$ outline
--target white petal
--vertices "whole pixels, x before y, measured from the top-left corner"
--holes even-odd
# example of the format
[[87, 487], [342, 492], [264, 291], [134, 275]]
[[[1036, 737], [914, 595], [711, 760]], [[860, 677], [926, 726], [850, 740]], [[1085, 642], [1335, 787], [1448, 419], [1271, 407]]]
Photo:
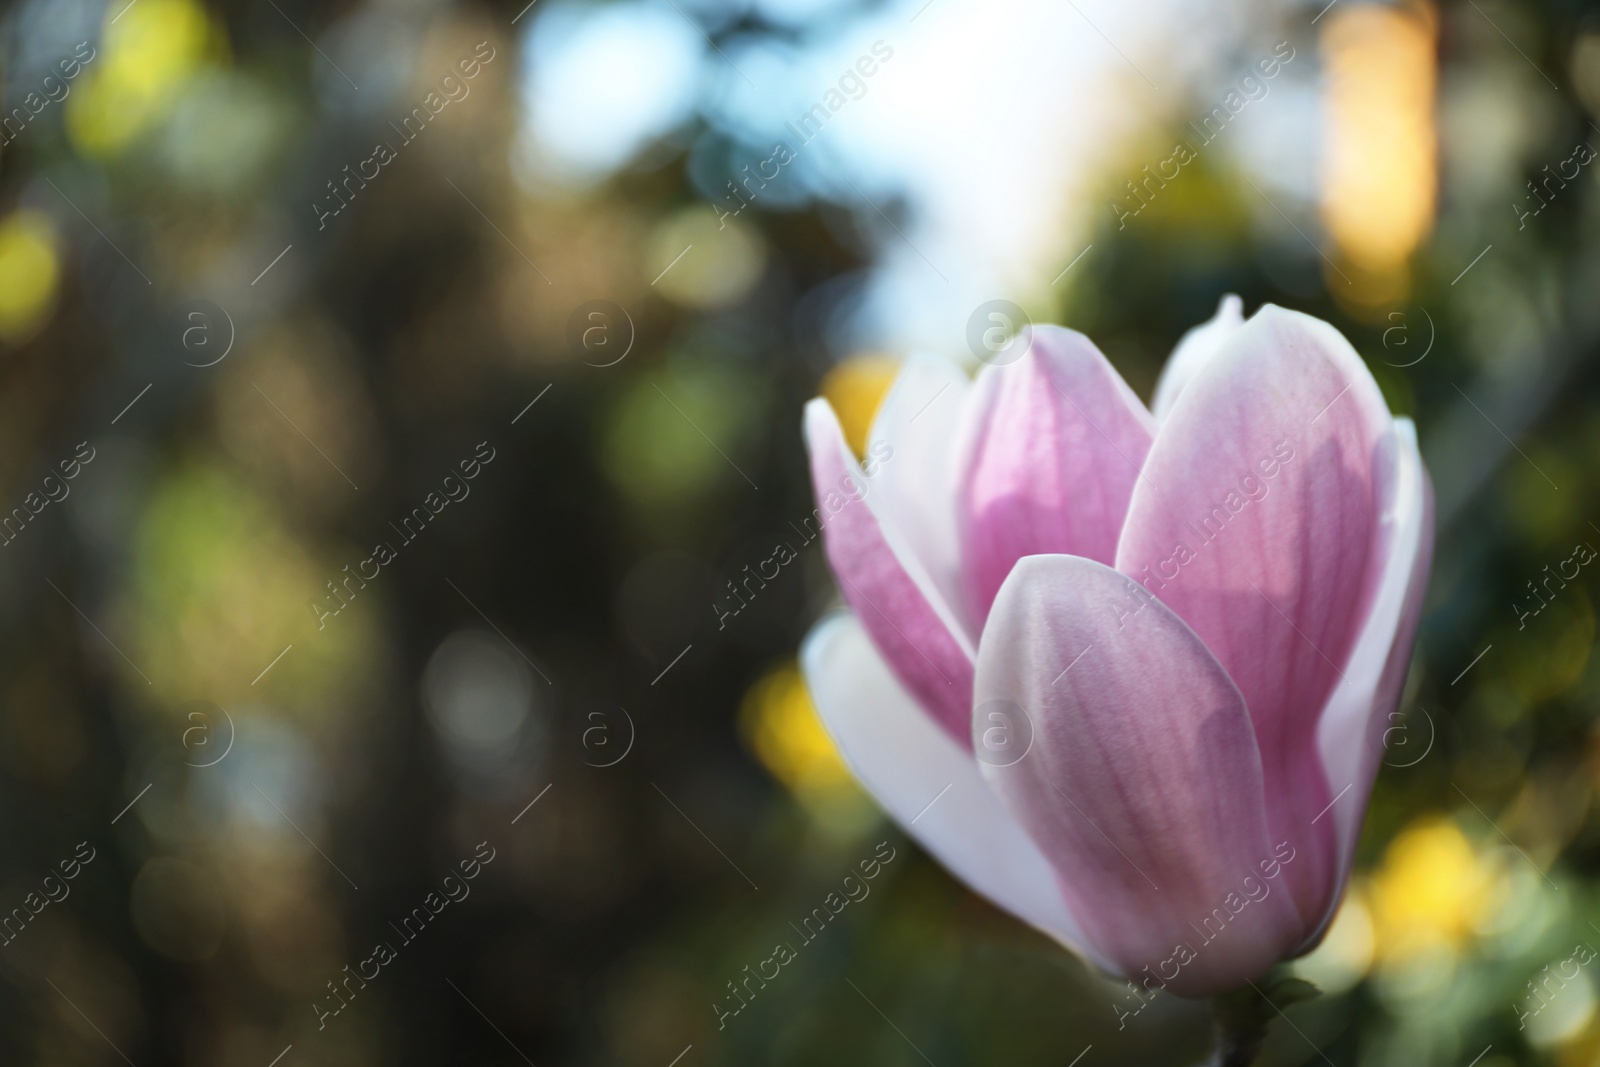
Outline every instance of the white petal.
[[[953, 444], [971, 383], [962, 369], [946, 358], [924, 354], [910, 355], [881, 405], [870, 430], [866, 464], [878, 467], [870, 483], [879, 496], [874, 506], [884, 522], [893, 529], [900, 544], [910, 550], [974, 643], [978, 635], [966, 607], [960, 577], [955, 518]], [[888, 458], [880, 458], [873, 448], [892, 450]]]
[[1326, 704], [1318, 726], [1317, 743], [1334, 800], [1326, 816], [1335, 822], [1339, 880], [1347, 876], [1383, 745], [1382, 738], [1400, 696], [1431, 555], [1433, 536], [1427, 477], [1419, 453], [1414, 424], [1408, 419], [1396, 418], [1393, 438], [1395, 461], [1388, 503], [1379, 518], [1383, 569], [1367, 618], [1351, 651], [1342, 678]]
[[1086, 950], [1080, 925], [1067, 909], [1054, 869], [979, 774], [978, 764], [923, 713], [881, 660], [856, 618], [841, 612], [821, 620], [804, 642], [801, 659], [808, 686], [824, 723], [855, 775], [902, 828], [967, 886], [1085, 958], [1106, 965]]
[[1164, 420], [1182, 390], [1208, 360], [1243, 323], [1242, 302], [1238, 295], [1228, 294], [1223, 297], [1213, 318], [1187, 331], [1180, 340], [1166, 363], [1155, 389], [1151, 410], [1157, 422]]

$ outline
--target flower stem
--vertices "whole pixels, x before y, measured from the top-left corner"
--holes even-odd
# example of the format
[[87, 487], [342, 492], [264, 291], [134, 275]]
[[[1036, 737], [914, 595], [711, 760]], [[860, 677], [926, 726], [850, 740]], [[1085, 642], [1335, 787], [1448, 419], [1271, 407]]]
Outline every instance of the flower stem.
[[1215, 1050], [1212, 1058], [1208, 1063], [1209, 1067], [1251, 1067], [1267, 1031], [1267, 1022], [1260, 1010], [1267, 1002], [1251, 988], [1215, 997], [1211, 1002], [1215, 1040]]
[[1208, 1067], [1248, 1067], [1255, 1062], [1271, 1021], [1284, 1006], [1318, 996], [1316, 988], [1304, 980], [1283, 976], [1275, 981], [1266, 980], [1261, 987], [1254, 985], [1214, 997], [1211, 1002], [1216, 1048]]

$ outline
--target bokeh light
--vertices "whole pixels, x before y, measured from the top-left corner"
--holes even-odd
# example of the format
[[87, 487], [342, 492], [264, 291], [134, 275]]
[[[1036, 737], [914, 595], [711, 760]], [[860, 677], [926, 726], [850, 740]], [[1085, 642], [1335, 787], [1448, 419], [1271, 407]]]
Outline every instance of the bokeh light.
[[876, 818], [873, 806], [844, 764], [815, 709], [797, 665], [788, 662], [769, 671], [752, 686], [741, 703], [739, 722], [741, 735], [763, 767], [804, 802], [816, 810], [820, 821], [836, 832], [852, 833], [868, 820]]
[[1392, 6], [1371, 3], [1349, 4], [1329, 12], [1322, 33], [1328, 116], [1323, 175], [1322, 215], [1341, 255], [1357, 275], [1350, 299], [1354, 306], [1387, 307], [1409, 296], [1408, 259], [1433, 224], [1437, 183], [1435, 109], [1437, 15], [1430, 0]]
[[24, 341], [40, 328], [53, 311], [60, 274], [56, 235], [47, 216], [36, 212], [20, 212], [0, 221], [0, 340], [12, 343]]
[[205, 8], [191, 0], [145, 0], [123, 11], [115, 22], [108, 21], [98, 55], [87, 64], [76, 92], [67, 98], [68, 127], [76, 144], [90, 156], [109, 157], [124, 151], [168, 113], [186, 81], [194, 75], [204, 59], [220, 50], [222, 41]]
[[823, 377], [819, 387], [820, 395], [827, 399], [838, 417], [847, 442], [858, 456], [865, 455], [872, 421], [900, 368], [899, 360], [883, 355], [864, 354], [841, 360]]

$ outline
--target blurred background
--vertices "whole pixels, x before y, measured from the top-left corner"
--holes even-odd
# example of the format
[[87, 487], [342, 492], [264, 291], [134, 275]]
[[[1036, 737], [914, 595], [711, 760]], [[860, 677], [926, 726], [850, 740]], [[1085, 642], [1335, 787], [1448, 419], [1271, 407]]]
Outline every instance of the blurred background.
[[[858, 444], [899, 359], [921, 348], [977, 364], [988, 311], [1085, 330], [1146, 399], [1171, 345], [1231, 291], [1327, 317], [1353, 339], [1397, 411], [1415, 417], [1438, 492], [1440, 531], [1432, 593], [1345, 905], [1325, 945], [1296, 968], [1326, 991], [1272, 1030], [1267, 1063], [1600, 1064], [1600, 759], [1591, 572], [1536, 600], [1535, 586], [1600, 539], [1600, 127], [1600, 17], [1573, 0], [1450, 3], [958, 0], [357, 0], [21, 0], [0, 26], [0, 1063], [25, 1065], [277, 1065], [1186, 1064], [1208, 1047], [1203, 1008], [1164, 997], [1118, 1029], [1119, 989], [948, 878], [855, 788], [819, 725], [794, 660], [800, 640], [838, 596], [814, 544], [731, 617], [728, 585], [767, 560], [813, 508], [798, 428], [805, 399], [827, 394]], [[854, 903], [734, 1019], [712, 1007], [883, 841], [895, 856]]]

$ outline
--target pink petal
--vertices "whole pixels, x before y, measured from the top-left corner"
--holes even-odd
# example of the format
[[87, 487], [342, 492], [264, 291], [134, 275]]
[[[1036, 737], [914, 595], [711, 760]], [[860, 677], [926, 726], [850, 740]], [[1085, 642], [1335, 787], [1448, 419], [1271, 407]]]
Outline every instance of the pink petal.
[[964, 371], [946, 358], [914, 353], [905, 362], [873, 420], [865, 463], [875, 466], [872, 484], [882, 495], [875, 507], [902, 536], [943, 598], [962, 623], [967, 636], [975, 642], [977, 631], [966, 616], [955, 528], [953, 445], [971, 383]]
[[1027, 352], [1013, 364], [987, 367], [978, 375], [958, 458], [957, 521], [968, 593], [976, 619], [984, 619], [998, 589], [1018, 559], [1028, 555], [1055, 553], [1079, 555], [1109, 564], [1113, 559], [1132, 488], [1150, 446], [1154, 424], [1147, 411], [1096, 347], [1084, 335], [1054, 326], [1032, 327]]
[[[981, 640], [975, 687], [975, 742], [985, 776], [1054, 864], [1070, 906], [1092, 943], [1130, 977], [1157, 976], [1178, 994], [1195, 995], [1228, 989], [1260, 976], [1306, 933], [1283, 877], [1301, 861], [1288, 845], [1277, 856], [1268, 833], [1260, 760], [1250, 719], [1238, 690], [1198, 637], [1172, 612], [1124, 576], [1097, 562], [1066, 556], [1035, 556], [1021, 560], [1000, 591]], [[986, 721], [1009, 703], [1034, 724], [1032, 748], [1009, 767], [984, 759]]]
[[1359, 357], [1336, 330], [1319, 320], [1268, 305], [1244, 325], [1189, 383], [1160, 430], [1133, 496], [1117, 556], [1117, 569], [1141, 581], [1195, 630], [1237, 684], [1246, 701], [1260, 747], [1272, 838], [1291, 841], [1305, 856], [1289, 871], [1296, 901], [1313, 926], [1337, 891], [1334, 820], [1321, 818], [1333, 798], [1316, 745], [1317, 721], [1346, 665], [1373, 601], [1381, 562], [1377, 553], [1383, 465], [1392, 462], [1393, 424], [1376, 385]]
[[842, 612], [820, 621], [806, 640], [801, 656], [808, 687], [827, 729], [856, 776], [900, 826], [948, 870], [976, 892], [1050, 936], [1074, 952], [1104, 966], [1104, 961], [1087, 950], [1080, 925], [1068, 910], [1049, 862], [983, 779], [970, 752], [932, 722], [892, 674], [855, 617]]
[[[1389, 491], [1380, 523], [1382, 574], [1375, 599], [1345, 669], [1345, 674], [1323, 711], [1317, 741], [1328, 780], [1337, 798], [1327, 817], [1335, 823], [1339, 882], [1348, 874], [1363, 817], [1391, 721], [1402, 692], [1426, 589], [1434, 537], [1432, 488], [1418, 451], [1414, 426], [1409, 419], [1396, 419], [1397, 454], [1394, 470], [1386, 481]], [[1389, 748], [1389, 761], [1401, 763], [1422, 757], [1433, 733], [1424, 723], [1414, 721], [1406, 727], [1404, 744]], [[1332, 900], [1313, 938], [1334, 915]]]
[[1155, 389], [1151, 409], [1156, 421], [1164, 421], [1181, 392], [1206, 363], [1243, 324], [1242, 302], [1237, 295], [1227, 294], [1221, 300], [1217, 311], [1212, 319], [1187, 331], [1179, 341], [1164, 367]]
[[805, 408], [805, 430], [810, 453], [812, 474], [827, 556], [847, 601], [855, 608], [867, 632], [899, 678], [927, 711], [958, 743], [967, 744], [974, 651], [954, 615], [898, 532], [875, 510], [879, 497], [849, 449], [833, 410], [824, 399], [814, 399]]

